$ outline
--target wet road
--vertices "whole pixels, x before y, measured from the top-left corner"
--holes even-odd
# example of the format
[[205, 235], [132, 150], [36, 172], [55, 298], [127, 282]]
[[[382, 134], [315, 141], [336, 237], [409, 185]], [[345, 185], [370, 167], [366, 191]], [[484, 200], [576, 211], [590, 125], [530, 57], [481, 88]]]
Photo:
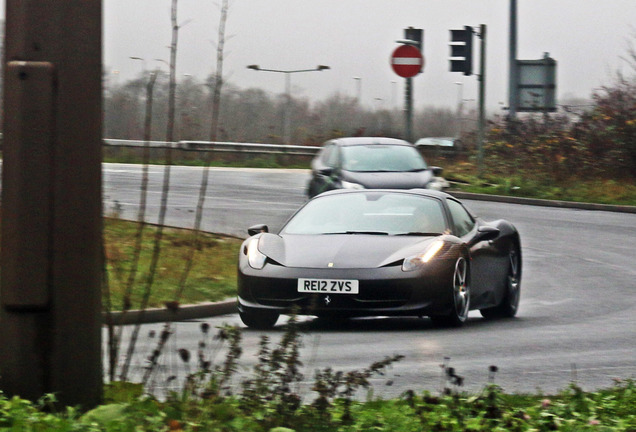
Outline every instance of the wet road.
[[[406, 389], [434, 391], [440, 387], [440, 365], [447, 356], [457, 373], [465, 377], [465, 390], [478, 390], [487, 382], [489, 365], [500, 368], [495, 381], [508, 391], [531, 392], [539, 388], [548, 393], [563, 389], [573, 378], [586, 389], [611, 386], [613, 378], [636, 378], [636, 215], [473, 201], [464, 201], [476, 214], [485, 219], [505, 218], [514, 223], [521, 233], [523, 252], [522, 296], [518, 318], [511, 320], [483, 321], [478, 312], [471, 312], [469, 321], [462, 329], [437, 329], [426, 319], [391, 318], [359, 319], [336, 325], [307, 318], [300, 324], [305, 344], [302, 353], [306, 376], [310, 381], [314, 369], [328, 367], [344, 370], [361, 369], [388, 355], [401, 354], [406, 358], [394, 366], [385, 377], [374, 381], [376, 395], [387, 397], [398, 395]], [[308, 176], [305, 171], [212, 169], [203, 225], [203, 229], [245, 237], [245, 227], [258, 223], [267, 223], [275, 230], [305, 200], [304, 189]], [[135, 219], [139, 200], [140, 166], [105, 165], [105, 211], [120, 207], [122, 217]], [[200, 168], [173, 167], [167, 224], [192, 227], [201, 173]], [[198, 322], [178, 323], [169, 353], [183, 347], [195, 351], [201, 335]], [[158, 213], [162, 167], [151, 167], [148, 221], [155, 222]], [[249, 367], [253, 362], [261, 332], [245, 329], [243, 364]], [[222, 323], [241, 324], [237, 314], [204, 320], [214, 326]], [[154, 344], [152, 340], [143, 342], [138, 351], [140, 360]], [[282, 334], [281, 319], [277, 328], [265, 333], [275, 341]], [[166, 377], [172, 368], [182, 368], [174, 355], [165, 367]], [[311, 385], [307, 381], [299, 390], [309, 392]], [[143, 330], [158, 329], [161, 325], [148, 325]], [[221, 362], [222, 352], [215, 357]]]

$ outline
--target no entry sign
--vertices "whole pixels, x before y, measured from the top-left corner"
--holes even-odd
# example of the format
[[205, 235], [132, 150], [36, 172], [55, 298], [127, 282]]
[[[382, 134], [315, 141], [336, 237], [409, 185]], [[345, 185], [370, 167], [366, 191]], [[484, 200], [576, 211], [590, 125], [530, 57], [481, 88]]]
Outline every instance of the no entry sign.
[[395, 49], [391, 57], [391, 65], [395, 73], [400, 76], [406, 78], [412, 77], [420, 73], [424, 64], [424, 60], [419, 49], [411, 45], [401, 45]]

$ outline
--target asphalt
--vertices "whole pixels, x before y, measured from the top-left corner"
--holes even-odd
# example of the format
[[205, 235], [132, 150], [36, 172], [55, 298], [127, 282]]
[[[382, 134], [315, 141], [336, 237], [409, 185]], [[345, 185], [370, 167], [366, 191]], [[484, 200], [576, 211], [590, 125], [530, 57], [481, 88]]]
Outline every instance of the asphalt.
[[[117, 325], [158, 323], [159, 322], [173, 322], [206, 318], [236, 313], [236, 299], [232, 298], [218, 302], [209, 302], [192, 305], [183, 305], [176, 308], [157, 308], [142, 310], [133, 310], [125, 312], [111, 312], [109, 316], [106, 312], [103, 316], [104, 323], [112, 322]], [[460, 199], [497, 202], [538, 206], [613, 212], [628, 213], [636, 213], [636, 206], [612, 205], [573, 202], [515, 197], [471, 193], [455, 191], [450, 191], [452, 195]]]

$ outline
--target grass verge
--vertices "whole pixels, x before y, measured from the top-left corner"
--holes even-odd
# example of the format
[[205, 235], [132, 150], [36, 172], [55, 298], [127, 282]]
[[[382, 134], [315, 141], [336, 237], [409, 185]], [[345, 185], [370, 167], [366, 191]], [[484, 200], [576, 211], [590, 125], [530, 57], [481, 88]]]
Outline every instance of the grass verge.
[[475, 193], [554, 200], [603, 204], [626, 205], [636, 206], [636, 185], [633, 180], [597, 179], [582, 179], [574, 178], [555, 180], [541, 174], [521, 173], [505, 175], [496, 175], [485, 173], [482, 177], [478, 177], [476, 167], [471, 163], [448, 163], [444, 168], [444, 177], [453, 183], [453, 189]]
[[[175, 294], [192, 248], [196, 248], [193, 258], [193, 265], [180, 301], [182, 303], [196, 303], [221, 300], [236, 295], [236, 266], [239, 248], [242, 240], [208, 233], [200, 233], [198, 249], [195, 245], [192, 231], [184, 229], [164, 228], [161, 244], [161, 253], [150, 297], [149, 307], [161, 307], [167, 302], [175, 301]], [[113, 310], [121, 310], [135, 251], [135, 240], [139, 223], [110, 218], [105, 218], [104, 237], [109, 279], [110, 295]], [[131, 309], [138, 308], [149, 277], [149, 270], [157, 227], [147, 225], [143, 232], [140, 260], [130, 299]]]

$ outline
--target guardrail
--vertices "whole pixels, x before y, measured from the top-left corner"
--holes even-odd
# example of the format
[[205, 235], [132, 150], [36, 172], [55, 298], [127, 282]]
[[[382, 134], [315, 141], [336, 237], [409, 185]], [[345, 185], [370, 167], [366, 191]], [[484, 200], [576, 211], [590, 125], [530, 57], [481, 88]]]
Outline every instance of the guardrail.
[[[315, 156], [321, 148], [316, 146], [279, 145], [273, 144], [251, 143], [220, 142], [195, 141], [186, 140], [177, 142], [155, 141], [150, 141], [147, 143], [149, 148], [173, 148], [188, 151], [207, 151], [225, 153], [236, 153], [248, 155], [253, 154], [281, 155], [300, 156]], [[138, 140], [103, 139], [104, 146], [137, 148], [146, 146], [146, 142]]]

